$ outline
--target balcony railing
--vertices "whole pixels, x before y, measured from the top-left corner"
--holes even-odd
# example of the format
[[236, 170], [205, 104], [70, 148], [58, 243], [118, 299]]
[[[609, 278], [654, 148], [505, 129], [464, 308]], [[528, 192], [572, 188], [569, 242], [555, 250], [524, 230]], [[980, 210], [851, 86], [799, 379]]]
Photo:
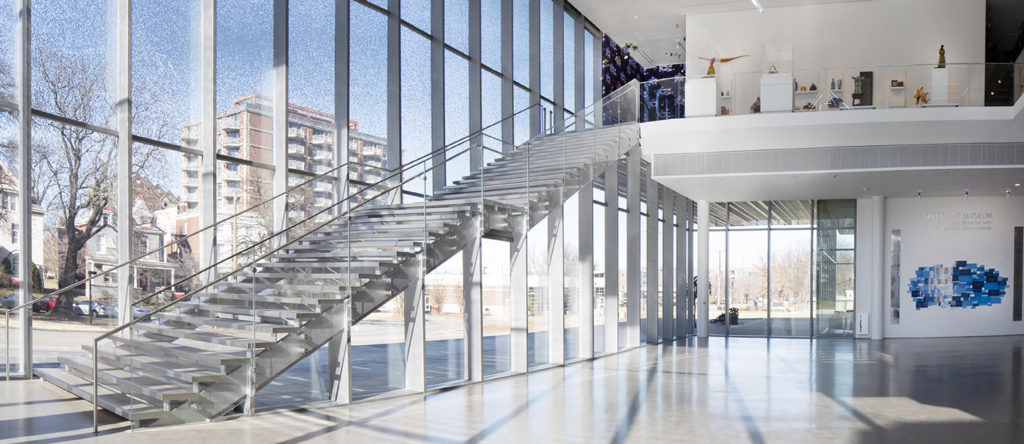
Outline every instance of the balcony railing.
[[915, 108], [1013, 106], [1024, 90], [1024, 63], [1008, 63], [948, 64], [942, 68], [932, 65], [900, 65], [833, 68], [772, 73], [758, 72], [733, 73], [721, 68], [716, 76], [700, 76], [705, 67], [691, 68], [691, 76], [648, 81], [641, 84], [639, 110], [641, 122], [679, 118], [787, 112], [820, 112], [868, 109], [900, 109]]
[[319, 134], [321, 135], [314, 135], [311, 142], [315, 145], [329, 146], [333, 145], [333, 135]]

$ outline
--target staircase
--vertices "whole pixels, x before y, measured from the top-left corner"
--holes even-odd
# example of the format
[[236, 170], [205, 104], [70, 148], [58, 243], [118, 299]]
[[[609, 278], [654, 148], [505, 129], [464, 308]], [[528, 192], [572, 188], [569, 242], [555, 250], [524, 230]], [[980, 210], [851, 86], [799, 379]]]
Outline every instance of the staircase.
[[[85, 355], [60, 357], [61, 368], [36, 369], [37, 376], [93, 403], [93, 375], [95, 370], [99, 387], [96, 405], [140, 425], [168, 425], [213, 420], [237, 408], [258, 390], [335, 337], [346, 332], [349, 297], [353, 324], [418, 282], [422, 266], [427, 273], [484, 236], [514, 239], [522, 236], [581, 187], [587, 171], [599, 174], [640, 142], [637, 124], [625, 124], [539, 137], [421, 202], [388, 204], [402, 185], [356, 206], [253, 263], [163, 309], [155, 311], [150, 322], [140, 322], [100, 343], [97, 351], [85, 346]], [[92, 368], [94, 351], [100, 368]]]

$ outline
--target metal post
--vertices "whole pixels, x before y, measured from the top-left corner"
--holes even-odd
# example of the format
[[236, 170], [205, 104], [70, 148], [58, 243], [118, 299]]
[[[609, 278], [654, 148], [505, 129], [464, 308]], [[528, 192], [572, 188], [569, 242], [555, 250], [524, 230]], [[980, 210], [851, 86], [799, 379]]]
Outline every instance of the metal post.
[[[288, 108], [288, 0], [273, 0], [274, 13], [273, 24], [273, 83], [272, 126], [272, 161], [274, 168], [272, 179], [272, 188], [275, 196], [288, 190], [287, 178]], [[273, 232], [278, 233], [288, 226], [288, 200], [286, 195], [273, 201]], [[287, 240], [287, 236], [275, 238], [274, 245]]]
[[93, 393], [92, 405], [93, 421], [93, 433], [98, 434], [98, 347], [99, 339], [93, 339], [92, 362], [92, 373], [93, 379], [92, 383]]
[[[431, 6], [431, 51], [430, 55], [431, 75], [431, 150], [436, 150], [445, 146], [445, 81], [444, 24], [444, 1], [432, 1]], [[446, 184], [446, 175], [445, 152], [434, 157], [431, 163], [434, 167], [431, 173], [433, 178], [433, 188], [435, 192], [443, 190]]]
[[256, 376], [256, 354], [255, 350], [256, 334], [256, 298], [257, 269], [254, 265], [251, 269], [252, 277], [251, 303], [252, 309], [252, 337], [253, 341], [249, 349], [250, 359], [250, 368], [247, 374], [247, 395], [243, 413], [247, 416], [254, 416]]
[[554, 103], [551, 120], [553, 131], [561, 131], [564, 127], [564, 63], [565, 58], [564, 51], [564, 28], [563, 0], [553, 0], [551, 26], [552, 24], [552, 59], [553, 89], [551, 98]]
[[[540, 30], [540, 0], [529, 0], [528, 13], [529, 17], [528, 21], [529, 51], [529, 76], [530, 104], [535, 105], [541, 103], [540, 96], [541, 83]], [[543, 133], [542, 124], [544, 117], [542, 107], [536, 106], [529, 111], [531, 124], [530, 137]]]
[[[512, 0], [501, 0], [501, 67], [502, 79], [501, 100], [502, 118], [510, 117], [515, 111], [513, 93], [514, 89], [513, 79], [514, 75], [513, 54], [513, 11]], [[501, 124], [502, 152], [508, 153], [514, 150], [515, 146], [514, 127], [515, 119], [504, 119]]]
[[709, 204], [707, 200], [698, 200], [697, 205], [698, 240], [697, 267], [696, 274], [698, 281], [697, 285], [698, 303], [697, 309], [698, 313], [697, 320], [697, 336], [701, 338], [708, 338], [708, 333], [709, 307], [708, 303], [709, 295], [708, 289], [709, 277], [709, 248], [708, 244], [709, 238]]
[[678, 299], [679, 292], [674, 292], [673, 285], [676, 281], [672, 278], [677, 275], [673, 266], [673, 235], [675, 228], [673, 221], [673, 215], [676, 203], [676, 194], [670, 190], [663, 188], [663, 207], [662, 211], [663, 219], [661, 224], [662, 238], [662, 266], [663, 316], [665, 327], [663, 331], [663, 337], [666, 341], [674, 336], [673, 324], [672, 320], [673, 316], [672, 295], [676, 294]]
[[[388, 0], [389, 13], [387, 19], [387, 59], [386, 66], [387, 70], [386, 107], [387, 116], [386, 127], [386, 152], [384, 161], [386, 168], [394, 170], [402, 167], [401, 131], [401, 51], [400, 0]], [[402, 188], [400, 187], [388, 197], [389, 203], [399, 203], [403, 201]], [[396, 182], [400, 182], [405, 179], [399, 176]]]
[[618, 231], [618, 168], [619, 162], [613, 160], [604, 173], [605, 197], [605, 302], [605, 314], [604, 353], [614, 353], [618, 351]]
[[630, 347], [640, 346], [640, 293], [641, 289], [640, 282], [640, 247], [642, 241], [640, 237], [641, 225], [639, 206], [640, 202], [641, 168], [640, 147], [632, 147], [628, 153], [626, 164], [627, 168], [627, 248], [627, 292], [626, 297], [627, 307], [627, 326], [626, 345]]
[[[468, 0], [469, 15], [468, 20], [468, 47], [469, 51], [468, 76], [468, 134], [474, 134], [470, 139], [470, 146], [483, 144], [484, 138], [482, 134], [477, 134], [482, 128], [482, 104], [481, 27], [481, 0]], [[470, 172], [476, 171], [482, 167], [484, 152], [480, 150], [471, 150], [468, 155], [470, 156]]]
[[[200, 226], [208, 227], [216, 223], [217, 208], [216, 171], [217, 142], [216, 97], [216, 0], [202, 0], [201, 13], [201, 41], [202, 49], [201, 84], [202, 118], [201, 125], [202, 171], [200, 213]], [[216, 229], [208, 229], [200, 233], [199, 258], [199, 267], [204, 270], [216, 262]], [[200, 278], [208, 283], [216, 273], [213, 269]]]
[[772, 324], [771, 321], [772, 294], [771, 277], [771, 263], [772, 265], [771, 254], [772, 250], [771, 245], [771, 229], [772, 202], [768, 201], [768, 218], [767, 222], [768, 226], [768, 230], [766, 232], [767, 238], [766, 265], [767, 263], [766, 272], [767, 291], [766, 306], [766, 339], [771, 337]]
[[[647, 184], [647, 208], [646, 225], [647, 237], [641, 241], [646, 243], [646, 254], [647, 286], [646, 291], [647, 311], [646, 340], [647, 344], [656, 344], [659, 339], [659, 331], [663, 332], [662, 337], [668, 338], [667, 329], [669, 319], [662, 315], [662, 322], [659, 323], [658, 315], [658, 243], [658, 227], [659, 187], [650, 179], [650, 167], [644, 177]], [[670, 301], [663, 296], [663, 307]]]
[[589, 166], [582, 169], [580, 181], [583, 184], [578, 194], [578, 218], [579, 272], [580, 290], [579, 294], [580, 310], [578, 334], [579, 338], [579, 359], [592, 359], [594, 355], [594, 282], [594, 238], [593, 167]]
[[[32, 300], [30, 272], [31, 268], [31, 235], [32, 231], [31, 208], [32, 173], [31, 136], [31, 0], [20, 0], [18, 3], [20, 11], [17, 18], [16, 53], [16, 73], [18, 112], [18, 152], [20, 185], [18, 189], [18, 199], [21, 210], [19, 216], [23, 234], [19, 237], [18, 247], [21, 251], [21, 259], [18, 264], [21, 281], [19, 292], [19, 305], [27, 303]], [[20, 373], [26, 377], [31, 377], [33, 365], [32, 346], [32, 319], [31, 307], [27, 306], [21, 310], [19, 332], [21, 338], [20, 361]]]

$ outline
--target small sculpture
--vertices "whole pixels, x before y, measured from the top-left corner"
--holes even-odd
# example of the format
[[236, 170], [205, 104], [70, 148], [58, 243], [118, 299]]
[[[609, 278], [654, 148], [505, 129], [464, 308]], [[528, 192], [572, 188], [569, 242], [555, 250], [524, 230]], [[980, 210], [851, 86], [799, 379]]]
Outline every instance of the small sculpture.
[[798, 91], [798, 83], [796, 79], [794, 77], [793, 82], [793, 91]]
[[928, 99], [929, 92], [925, 91], [923, 86], [918, 88], [914, 95], [915, 100], [915, 104], [919, 105], [920, 104], [929, 104], [929, 97]]
[[721, 106], [720, 113], [720, 114], [724, 116], [730, 114], [730, 109], [725, 106]]
[[750, 109], [750, 113], [760, 113], [761, 109], [761, 101], [759, 95], [751, 106]]
[[831, 90], [836, 90], [836, 82], [835, 78], [832, 78], [831, 83], [831, 87], [830, 85]]
[[802, 106], [802, 109], [805, 110], [815, 110], [816, 108], [814, 104], [810, 102], [807, 102], [806, 104]]
[[939, 56], [937, 68], [942, 69], [946, 67], [946, 61], [945, 54], [944, 45], [940, 45], [939, 54]]
[[842, 90], [842, 80], [841, 78], [837, 80], [836, 86], [836, 90]]
[[714, 62], [718, 61], [721, 63], [726, 63], [743, 57], [747, 57], [750, 55], [743, 55], [739, 56], [726, 58], [716, 58], [714, 57], [710, 58], [698, 57], [699, 59], [709, 61], [709, 66], [705, 77], [711, 77], [715, 76]]
[[809, 91], [817, 91], [817, 87], [815, 83], [812, 82], [811, 87], [810, 85]]

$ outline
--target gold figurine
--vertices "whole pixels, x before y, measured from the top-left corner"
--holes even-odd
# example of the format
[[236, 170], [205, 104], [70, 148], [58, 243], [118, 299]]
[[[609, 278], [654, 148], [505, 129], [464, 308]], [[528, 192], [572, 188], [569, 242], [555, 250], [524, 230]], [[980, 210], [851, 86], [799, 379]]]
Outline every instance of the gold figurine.
[[945, 54], [944, 45], [940, 45], [939, 54], [939, 56], [937, 68], [941, 69], [946, 67], [946, 61]]
[[710, 58], [698, 57], [699, 59], [709, 61], [709, 66], [705, 77], [711, 77], [715, 76], [714, 62], [718, 61], [721, 63], [725, 63], [740, 58], [744, 57], [748, 57], [750, 55], [741, 55], [741, 56], [725, 58]]

